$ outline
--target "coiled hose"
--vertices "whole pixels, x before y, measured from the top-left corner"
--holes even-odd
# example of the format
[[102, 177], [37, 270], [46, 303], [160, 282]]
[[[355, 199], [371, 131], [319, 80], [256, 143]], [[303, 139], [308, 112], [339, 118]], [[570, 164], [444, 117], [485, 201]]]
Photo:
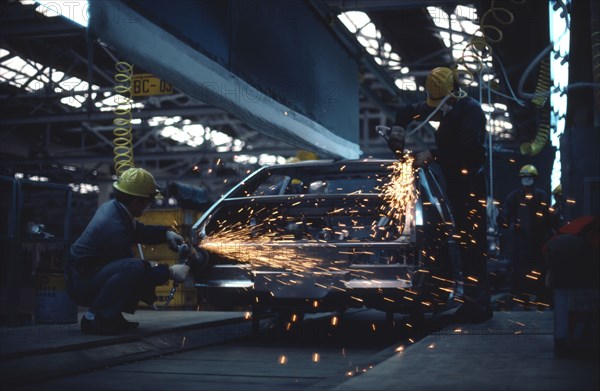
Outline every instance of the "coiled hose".
[[119, 176], [128, 169], [134, 167], [132, 139], [132, 109], [131, 86], [131, 79], [133, 75], [133, 65], [119, 60], [115, 65], [116, 73], [114, 78], [117, 83], [113, 89], [116, 93], [123, 97], [123, 102], [118, 102], [118, 106], [114, 109], [115, 117], [112, 124], [116, 126], [113, 131], [114, 137], [113, 143], [114, 147], [114, 165], [117, 176]]
[[[479, 28], [472, 36], [468, 43], [463, 50], [463, 55], [455, 62], [455, 69], [462, 62], [467, 74], [468, 72], [473, 80], [474, 78], [466, 63], [466, 58], [474, 58], [476, 66], [474, 70], [476, 72], [483, 70], [483, 58], [487, 55], [492, 55], [492, 49], [489, 43], [499, 43], [503, 38], [503, 33], [501, 29], [486, 22], [489, 17], [493, 17], [495, 21], [504, 26], [508, 25], [514, 22], [514, 14], [506, 8], [500, 7], [496, 7], [495, 0], [493, 0], [488, 10], [482, 15]], [[541, 109], [540, 121], [540, 125], [533, 141], [526, 142], [521, 144], [520, 149], [521, 153], [525, 155], [533, 156], [539, 153], [545, 145], [549, 137], [550, 129], [550, 110], [549, 105], [545, 106], [552, 84], [550, 73], [549, 59], [546, 57], [541, 63], [535, 93], [532, 98], [532, 102], [537, 108]], [[473, 55], [467, 55], [466, 50], [471, 49]], [[514, 1], [514, 3], [523, 4], [524, 1]]]
[[535, 156], [540, 152], [546, 144], [549, 137], [551, 124], [550, 123], [550, 105], [546, 104], [549, 94], [545, 93], [551, 90], [552, 82], [550, 76], [550, 69], [549, 58], [547, 57], [542, 60], [535, 90], [535, 96], [531, 101], [537, 108], [541, 109], [540, 116], [540, 125], [533, 141], [525, 142], [520, 145], [520, 151], [522, 155]]
[[[492, 0], [489, 10], [482, 15], [480, 22], [480, 26], [471, 37], [462, 52], [461, 56], [457, 59], [452, 67], [452, 74], [448, 77], [453, 77], [455, 81], [458, 81], [458, 76], [460, 72], [468, 74], [471, 81], [475, 80], [474, 73], [480, 73], [484, 65], [483, 58], [487, 54], [491, 55], [492, 49], [488, 42], [498, 43], [503, 39], [503, 33], [499, 28], [485, 23], [485, 19], [489, 16], [493, 16], [500, 24], [506, 25], [514, 22], [514, 14], [505, 8], [495, 6], [495, 0]], [[446, 97], [440, 102], [433, 112], [416, 127], [410, 131], [407, 135], [412, 135], [422, 128], [437, 112], [449, 98], [462, 99], [468, 95], [465, 91], [459, 89], [456, 91], [450, 91]], [[473, 59], [475, 64], [474, 69], [470, 69], [466, 59]], [[489, 31], [495, 32], [497, 37], [490, 37]], [[471, 48], [472, 54], [467, 54], [467, 51]], [[523, 4], [524, 0], [514, 2]], [[461, 63], [464, 69], [458, 69]], [[506, 20], [500, 15], [505, 14]], [[482, 35], [475, 35], [479, 32]]]
[[[457, 69], [461, 62], [465, 69], [463, 72], [467, 73], [474, 81], [474, 74], [478, 73], [482, 70], [484, 65], [483, 58], [488, 55], [492, 56], [492, 48], [490, 43], [499, 43], [503, 38], [503, 33], [501, 29], [486, 22], [489, 17], [493, 17], [495, 21], [502, 25], [508, 25], [514, 22], [514, 14], [506, 8], [502, 7], [497, 7], [494, 0], [492, 0], [490, 7], [481, 17], [479, 28], [472, 34], [470, 39], [463, 49], [462, 54], [455, 62], [454, 69]], [[466, 59], [473, 59], [475, 64], [475, 68], [470, 70]], [[524, 0], [519, 1], [513, 1], [513, 3], [522, 4]], [[471, 50], [472, 54], [467, 54], [467, 50]]]
[[540, 124], [534, 140], [530, 142], [525, 142], [520, 145], [520, 150], [523, 155], [534, 156], [538, 154], [543, 148], [547, 142], [550, 132], [550, 105], [548, 104], [543, 106], [540, 113]]

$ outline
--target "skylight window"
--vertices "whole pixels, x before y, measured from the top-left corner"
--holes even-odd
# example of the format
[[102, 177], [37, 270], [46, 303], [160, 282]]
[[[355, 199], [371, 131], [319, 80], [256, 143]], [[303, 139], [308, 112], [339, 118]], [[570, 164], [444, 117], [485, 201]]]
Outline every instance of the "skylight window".
[[77, 184], [73, 183], [70, 183], [69, 186], [71, 187], [72, 191], [77, 193], [84, 194], [95, 193], [99, 193], [100, 191], [99, 187], [100, 186], [86, 183], [81, 183]]
[[[350, 11], [339, 14], [338, 18], [351, 33], [355, 34], [357, 40], [373, 58], [376, 63], [387, 68], [393, 72], [409, 73], [408, 68], [401, 66], [401, 59], [399, 55], [392, 51], [392, 46], [383, 40], [381, 33], [370, 19], [366, 13], [358, 11]], [[395, 81], [398, 88], [402, 90], [407, 89], [414, 92], [414, 81], [406, 80]]]
[[[81, 91], [83, 94], [76, 94], [61, 98], [61, 103], [73, 107], [77, 108], [81, 107], [86, 98], [88, 87], [87, 82], [75, 77], [69, 77], [60, 71], [28, 59], [24, 59], [3, 48], [0, 48], [0, 58], [6, 58], [0, 65], [0, 82], [7, 83], [30, 92], [40, 91], [51, 83], [54, 92], [59, 93], [77, 91]], [[100, 88], [96, 85], [92, 85], [92, 90], [97, 90]], [[91, 97], [95, 97], [94, 93]]]

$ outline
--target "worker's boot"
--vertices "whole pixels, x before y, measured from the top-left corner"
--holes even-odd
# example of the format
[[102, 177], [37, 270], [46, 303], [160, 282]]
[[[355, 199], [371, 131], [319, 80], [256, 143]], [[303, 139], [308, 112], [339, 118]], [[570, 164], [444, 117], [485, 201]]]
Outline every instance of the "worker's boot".
[[120, 313], [112, 320], [115, 322], [119, 325], [125, 330], [123, 331], [128, 331], [136, 329], [139, 325], [139, 322], [131, 321], [126, 320], [124, 316]]
[[101, 318], [97, 316], [94, 320], [87, 319], [84, 315], [81, 320], [81, 331], [86, 334], [99, 335], [117, 335], [125, 331], [125, 329], [123, 325], [116, 322], [111, 319]]

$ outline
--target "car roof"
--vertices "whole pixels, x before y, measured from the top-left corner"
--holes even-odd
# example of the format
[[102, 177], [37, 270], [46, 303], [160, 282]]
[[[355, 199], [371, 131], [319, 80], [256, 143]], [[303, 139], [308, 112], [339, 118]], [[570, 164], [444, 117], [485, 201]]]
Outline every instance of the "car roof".
[[366, 158], [362, 159], [340, 159], [334, 160], [330, 159], [312, 160], [289, 163], [266, 166], [261, 167], [261, 170], [285, 170], [289, 168], [316, 167], [324, 167], [328, 166], [335, 167], [343, 165], [349, 166], [369, 164], [370, 165], [382, 165], [386, 166], [398, 161], [393, 159], [383, 159]]

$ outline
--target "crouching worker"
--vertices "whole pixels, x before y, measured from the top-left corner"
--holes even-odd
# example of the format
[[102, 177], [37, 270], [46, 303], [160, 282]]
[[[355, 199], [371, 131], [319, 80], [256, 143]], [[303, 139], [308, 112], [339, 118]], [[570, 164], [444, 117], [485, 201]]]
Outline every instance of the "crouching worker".
[[133, 245], [137, 243], [150, 244], [168, 243], [170, 249], [176, 252], [178, 246], [184, 242], [182, 237], [164, 226], [144, 225], [135, 219], [154, 203], [157, 196], [161, 197], [153, 176], [146, 170], [139, 168], [129, 168], [113, 183], [116, 193], [115, 199], [101, 205], [82, 234], [71, 247], [65, 270], [68, 294], [76, 304], [89, 308], [81, 320], [81, 331], [87, 334], [113, 335], [132, 330], [138, 326], [138, 322], [130, 322], [123, 317], [122, 312], [133, 314], [139, 301], [151, 304], [156, 300], [155, 287], [166, 283], [170, 279], [179, 282], [184, 281], [189, 273], [189, 265], [179, 264], [170, 266], [160, 264], [154, 267], [147, 261], [134, 257]]

